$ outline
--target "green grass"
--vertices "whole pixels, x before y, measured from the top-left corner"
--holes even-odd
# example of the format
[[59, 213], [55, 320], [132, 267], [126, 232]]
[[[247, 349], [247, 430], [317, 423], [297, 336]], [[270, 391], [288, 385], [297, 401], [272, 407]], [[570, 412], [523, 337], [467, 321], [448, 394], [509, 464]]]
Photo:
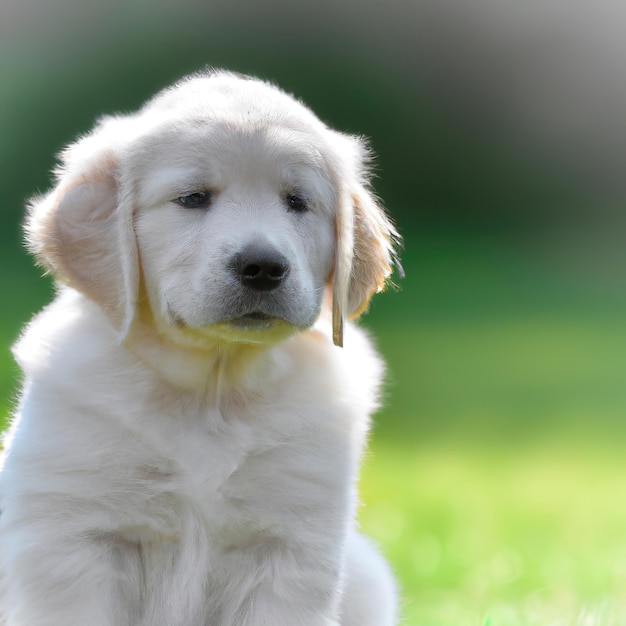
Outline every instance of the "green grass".
[[[406, 446], [375, 443], [365, 465], [361, 488], [364, 504], [360, 513], [361, 527], [379, 542], [395, 569], [401, 583], [405, 624], [424, 626], [483, 625], [489, 617], [491, 626], [607, 624], [626, 623], [626, 463], [623, 452], [604, 448], [563, 446], [554, 443], [531, 447], [487, 447], [439, 444]], [[595, 621], [583, 621], [588, 612]]]
[[[399, 293], [378, 296], [366, 321], [390, 366], [384, 408], [377, 417], [371, 449], [365, 460], [361, 488], [363, 504], [359, 518], [363, 529], [378, 541], [397, 574], [402, 591], [404, 624], [414, 626], [608, 626], [626, 624], [626, 296], [619, 265], [597, 263], [604, 250], [597, 248], [596, 268], [561, 249], [522, 248], [496, 241], [456, 238], [426, 238], [408, 243], [405, 261], [408, 276]], [[0, 340], [6, 346], [17, 336], [20, 323], [49, 298], [49, 288], [23, 258], [4, 264], [3, 287], [10, 296], [5, 304]], [[0, 392], [7, 399], [15, 385], [16, 371], [6, 351], [0, 359]]]
[[401, 293], [383, 297], [373, 310], [370, 324], [390, 365], [386, 406], [377, 418], [371, 453], [366, 460], [361, 487], [364, 504], [360, 516], [362, 528], [378, 540], [397, 572], [403, 592], [405, 624], [420, 626], [604, 626], [626, 624], [626, 299], [620, 267], [600, 263], [593, 272], [584, 260], [561, 251], [507, 247], [488, 241], [444, 239], [417, 243], [407, 262], [410, 277]]

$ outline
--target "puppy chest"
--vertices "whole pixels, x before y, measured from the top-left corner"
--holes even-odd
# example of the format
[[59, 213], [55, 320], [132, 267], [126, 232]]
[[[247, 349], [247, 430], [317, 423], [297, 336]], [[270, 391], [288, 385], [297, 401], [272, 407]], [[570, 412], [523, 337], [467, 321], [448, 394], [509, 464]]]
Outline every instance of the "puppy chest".
[[178, 518], [179, 532], [184, 532], [186, 516], [193, 515], [213, 541], [229, 543], [243, 539], [258, 532], [272, 534], [274, 528], [285, 528], [315, 518], [327, 522], [344, 515], [351, 486], [349, 442], [335, 434], [313, 429], [271, 433], [266, 430], [239, 424], [232, 428], [219, 431], [187, 432], [170, 441], [167, 466], [177, 469], [175, 474], [163, 481], [163, 489], [172, 495], [162, 501], [166, 507], [176, 506], [179, 511], [170, 511], [167, 518]]

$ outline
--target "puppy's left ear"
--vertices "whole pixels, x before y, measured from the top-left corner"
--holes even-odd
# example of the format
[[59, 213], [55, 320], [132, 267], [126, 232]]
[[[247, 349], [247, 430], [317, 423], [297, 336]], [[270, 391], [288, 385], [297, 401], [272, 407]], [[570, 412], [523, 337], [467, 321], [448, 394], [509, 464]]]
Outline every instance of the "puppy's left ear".
[[357, 170], [347, 177], [350, 182], [344, 188], [344, 193], [337, 214], [337, 242], [333, 286], [333, 342], [340, 347], [343, 343], [343, 326], [344, 318], [356, 318], [367, 309], [371, 296], [385, 289], [395, 265], [402, 272], [396, 251], [401, 242], [400, 236], [369, 188], [365, 173], [364, 156], [366, 152], [361, 140], [354, 140], [358, 149], [358, 159], [352, 168]]

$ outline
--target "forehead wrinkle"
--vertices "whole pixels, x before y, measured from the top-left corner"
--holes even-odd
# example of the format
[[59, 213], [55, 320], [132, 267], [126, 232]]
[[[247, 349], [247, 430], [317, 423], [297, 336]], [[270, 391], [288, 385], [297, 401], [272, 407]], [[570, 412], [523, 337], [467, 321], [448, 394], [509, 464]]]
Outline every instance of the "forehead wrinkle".
[[155, 204], [161, 201], [166, 197], [173, 199], [179, 195], [195, 191], [200, 191], [200, 186], [205, 185], [208, 178], [207, 172], [197, 168], [163, 166], [157, 165], [152, 167], [142, 176], [138, 178], [136, 186], [139, 196], [144, 204], [149, 205]]
[[202, 175], [208, 182], [246, 174], [295, 178], [308, 170], [314, 170], [328, 177], [328, 165], [319, 146], [320, 140], [312, 133], [286, 128], [279, 124], [235, 124], [223, 121], [218, 123], [195, 118], [183, 122], [179, 120], [173, 124], [162, 124], [160, 128], [138, 140], [127, 153], [128, 169], [136, 179], [146, 178], [154, 168], [162, 168], [173, 173], [187, 169], [190, 173], [186, 178]]

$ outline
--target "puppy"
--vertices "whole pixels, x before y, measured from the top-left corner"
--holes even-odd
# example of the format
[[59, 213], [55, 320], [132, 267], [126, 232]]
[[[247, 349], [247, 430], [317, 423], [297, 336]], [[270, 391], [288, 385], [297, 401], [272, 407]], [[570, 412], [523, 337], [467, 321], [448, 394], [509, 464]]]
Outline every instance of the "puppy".
[[0, 480], [0, 610], [7, 626], [385, 626], [395, 624], [396, 602], [392, 575], [371, 544], [355, 530], [355, 480], [371, 412], [375, 410], [383, 365], [364, 334], [345, 319], [357, 317], [391, 274], [397, 233], [367, 188], [367, 149], [360, 139], [332, 131], [294, 98], [261, 80], [209, 70], [187, 78], [158, 94], [135, 114], [103, 118], [92, 131], [63, 152], [53, 191], [32, 201], [26, 227], [30, 249], [59, 282], [58, 296], [27, 328], [13, 351], [25, 375], [21, 401], [6, 440]]

